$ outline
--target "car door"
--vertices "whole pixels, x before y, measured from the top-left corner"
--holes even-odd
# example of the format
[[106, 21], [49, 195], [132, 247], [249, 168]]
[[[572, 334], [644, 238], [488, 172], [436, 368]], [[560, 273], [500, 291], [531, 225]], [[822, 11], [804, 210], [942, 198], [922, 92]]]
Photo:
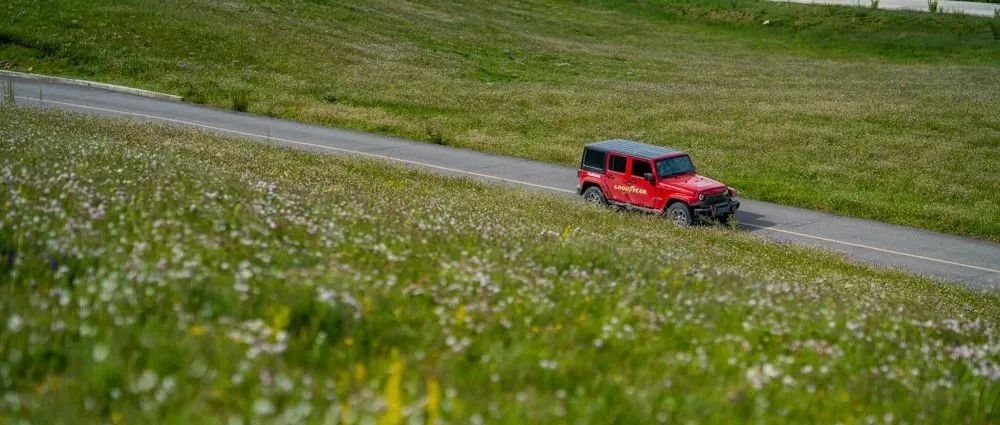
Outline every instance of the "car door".
[[653, 174], [651, 162], [642, 159], [632, 158], [630, 168], [628, 179], [629, 188], [628, 193], [629, 203], [638, 206], [648, 208], [654, 208], [654, 186], [644, 176]]
[[607, 165], [605, 175], [609, 199], [615, 201], [625, 203], [629, 203], [628, 192], [628, 182], [626, 173], [627, 169], [627, 157], [619, 154], [608, 154]]

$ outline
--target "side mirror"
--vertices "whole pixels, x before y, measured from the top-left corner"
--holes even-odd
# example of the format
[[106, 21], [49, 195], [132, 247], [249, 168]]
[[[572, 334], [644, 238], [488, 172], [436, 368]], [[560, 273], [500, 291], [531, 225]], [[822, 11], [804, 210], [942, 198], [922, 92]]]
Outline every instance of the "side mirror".
[[655, 180], [653, 174], [651, 173], [645, 173], [643, 176], [645, 180], [649, 182], [651, 184], [655, 184]]

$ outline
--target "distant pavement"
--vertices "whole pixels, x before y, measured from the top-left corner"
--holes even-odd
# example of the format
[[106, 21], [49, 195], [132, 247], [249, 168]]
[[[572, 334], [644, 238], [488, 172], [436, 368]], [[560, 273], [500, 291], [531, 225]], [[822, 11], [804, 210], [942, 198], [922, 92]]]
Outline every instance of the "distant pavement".
[[[991, 17], [1000, 8], [1000, 4], [964, 1], [939, 0], [938, 5], [942, 12], [950, 13], [961, 13], [970, 15]], [[929, 5], [927, 0], [879, 0], [879, 9], [929, 11]], [[771, 0], [769, 1], [811, 4], [840, 5], [868, 7], [872, 4], [870, 0]]]
[[[532, 190], [575, 197], [576, 173], [571, 167], [365, 133], [306, 124], [159, 98], [144, 97], [99, 88], [28, 79], [9, 75], [0, 77], [0, 81], [13, 81], [18, 104], [35, 105], [94, 114], [115, 116], [194, 127], [213, 132], [271, 142], [299, 149], [372, 158], [399, 163], [447, 175], [462, 176], [491, 183], [505, 184]], [[862, 219], [843, 217], [831, 214], [743, 198], [737, 218], [743, 230], [775, 240], [815, 246], [843, 253], [854, 259], [959, 283], [978, 289], [1000, 290], [1000, 244]]]

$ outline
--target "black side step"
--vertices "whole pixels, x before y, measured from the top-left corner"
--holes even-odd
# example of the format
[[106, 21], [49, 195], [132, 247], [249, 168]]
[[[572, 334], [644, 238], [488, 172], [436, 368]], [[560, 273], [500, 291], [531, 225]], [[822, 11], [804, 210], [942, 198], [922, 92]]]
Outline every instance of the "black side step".
[[664, 211], [655, 209], [643, 207], [627, 203], [625, 203], [608, 200], [609, 204], [629, 210], [633, 210], [640, 211], [653, 214], [662, 214]]

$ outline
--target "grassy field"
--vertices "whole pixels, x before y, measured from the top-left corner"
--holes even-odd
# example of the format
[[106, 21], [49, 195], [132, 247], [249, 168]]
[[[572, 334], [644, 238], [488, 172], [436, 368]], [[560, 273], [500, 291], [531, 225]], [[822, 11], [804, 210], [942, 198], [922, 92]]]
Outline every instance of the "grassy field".
[[1000, 62], [1000, 19], [737, 0], [586, 1], [364, 2], [151, 1], [12, 1], [0, 6], [0, 68], [82, 77], [184, 95], [188, 100], [313, 123], [357, 129], [566, 164], [575, 164], [584, 143], [614, 137], [632, 138], [691, 151], [701, 171], [733, 185], [749, 197], [949, 232], [1000, 240]]
[[832, 254], [766, 242], [725, 228], [676, 229], [657, 217], [609, 211], [566, 199], [427, 174], [376, 162], [320, 155], [160, 126], [3, 106], [0, 115], [0, 423], [404, 423], [733, 423], [996, 423], [1000, 417], [1000, 294], [976, 293], [902, 274], [845, 262]]

